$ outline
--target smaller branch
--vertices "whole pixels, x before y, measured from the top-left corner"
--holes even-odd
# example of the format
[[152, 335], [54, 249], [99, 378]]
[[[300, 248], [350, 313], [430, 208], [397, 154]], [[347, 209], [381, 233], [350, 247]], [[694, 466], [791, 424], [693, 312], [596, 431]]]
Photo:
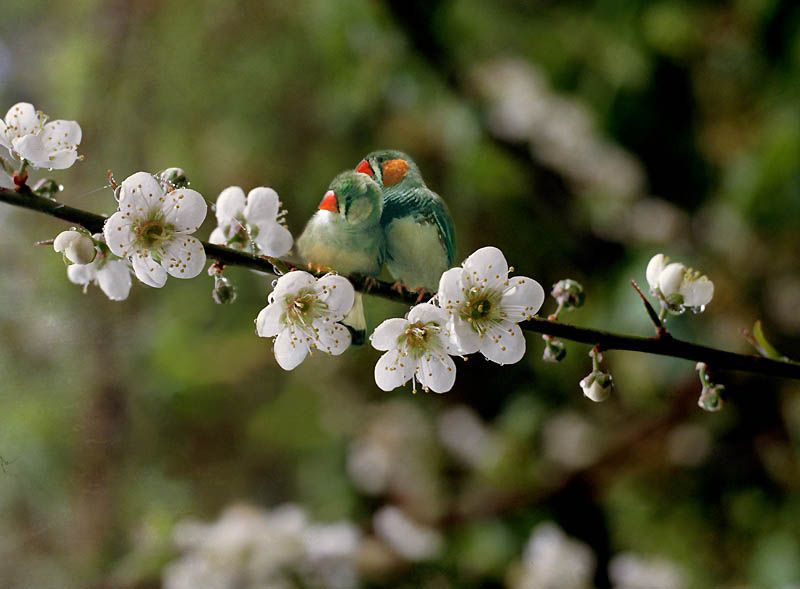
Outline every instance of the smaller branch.
[[662, 320], [656, 312], [652, 305], [639, 287], [635, 280], [631, 280], [631, 285], [638, 294], [641, 299], [650, 319], [654, 325], [656, 332], [656, 338], [662, 338], [670, 336], [663, 324]]

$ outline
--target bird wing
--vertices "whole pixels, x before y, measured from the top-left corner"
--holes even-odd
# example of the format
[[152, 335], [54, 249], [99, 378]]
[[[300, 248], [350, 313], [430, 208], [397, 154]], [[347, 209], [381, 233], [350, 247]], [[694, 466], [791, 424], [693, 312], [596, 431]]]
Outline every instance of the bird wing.
[[431, 223], [436, 226], [442, 244], [446, 251], [448, 262], [448, 266], [452, 265], [455, 255], [454, 224], [446, 204], [440, 196], [426, 187], [413, 187], [409, 188], [384, 189], [384, 208], [381, 218], [381, 224], [386, 228], [394, 220], [401, 218], [412, 216], [421, 222]]

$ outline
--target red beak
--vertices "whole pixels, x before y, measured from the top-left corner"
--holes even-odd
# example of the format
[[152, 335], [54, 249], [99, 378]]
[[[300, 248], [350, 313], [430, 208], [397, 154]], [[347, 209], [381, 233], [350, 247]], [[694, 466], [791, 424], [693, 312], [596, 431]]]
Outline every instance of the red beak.
[[357, 172], [365, 174], [371, 177], [374, 177], [374, 173], [370, 165], [367, 160], [361, 160], [355, 169]]
[[330, 190], [325, 193], [325, 194], [322, 200], [319, 205], [319, 210], [324, 210], [332, 212], [338, 212], [338, 203], [336, 195], [334, 191]]

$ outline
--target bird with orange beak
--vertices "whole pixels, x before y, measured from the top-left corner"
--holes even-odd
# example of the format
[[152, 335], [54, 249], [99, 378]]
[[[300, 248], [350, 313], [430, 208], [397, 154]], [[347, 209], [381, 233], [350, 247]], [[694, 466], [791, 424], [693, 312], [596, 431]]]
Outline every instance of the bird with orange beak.
[[[297, 242], [298, 252], [304, 261], [316, 269], [333, 270], [341, 274], [356, 274], [373, 278], [378, 276], [383, 265], [385, 254], [384, 233], [380, 223], [383, 210], [383, 197], [380, 187], [369, 176], [352, 171], [346, 171], [335, 177], [319, 204], [318, 209], [309, 221]], [[363, 343], [366, 327], [361, 294], [357, 293], [352, 312], [343, 321], [352, 329], [353, 343]]]
[[453, 222], [446, 205], [440, 196], [427, 187], [415, 162], [405, 153], [393, 150], [384, 150], [370, 153], [356, 167], [356, 171], [371, 178], [381, 187], [383, 195], [383, 210], [380, 222], [385, 235], [386, 249], [386, 266], [398, 284], [421, 293], [425, 291], [436, 292], [442, 274], [452, 266], [455, 252], [455, 238]]

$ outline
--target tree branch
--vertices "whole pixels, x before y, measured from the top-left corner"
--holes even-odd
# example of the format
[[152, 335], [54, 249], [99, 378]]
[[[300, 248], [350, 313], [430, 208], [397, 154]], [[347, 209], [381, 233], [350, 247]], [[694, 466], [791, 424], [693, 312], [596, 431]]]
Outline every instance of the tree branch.
[[[735, 353], [700, 345], [670, 337], [645, 337], [621, 334], [576, 326], [546, 319], [534, 318], [520, 324], [525, 331], [558, 337], [563, 339], [590, 345], [599, 345], [604, 351], [615, 350], [631, 351], [705, 362], [717, 368], [800, 380], [800, 363], [773, 359], [760, 356]], [[0, 201], [55, 217], [84, 227], [94, 233], [101, 232], [106, 218], [96, 214], [69, 206], [33, 193], [24, 183], [15, 190], [0, 188]], [[207, 256], [225, 265], [240, 266], [273, 275], [296, 267], [291, 262], [247, 253], [221, 246], [203, 242]], [[360, 276], [347, 276], [355, 289], [367, 293], [412, 306], [419, 301], [416, 292], [397, 293], [388, 282], [369, 280]], [[428, 300], [431, 295], [426, 295], [422, 300]]]

